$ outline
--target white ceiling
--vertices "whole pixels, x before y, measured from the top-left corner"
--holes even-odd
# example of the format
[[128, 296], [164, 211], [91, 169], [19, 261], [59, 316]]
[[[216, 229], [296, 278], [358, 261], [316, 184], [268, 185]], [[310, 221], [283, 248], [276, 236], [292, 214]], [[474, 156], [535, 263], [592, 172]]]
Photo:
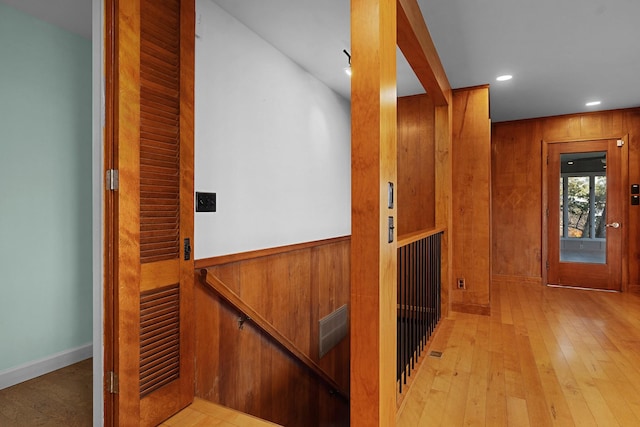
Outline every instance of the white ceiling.
[[4, 3], [33, 16], [86, 38], [91, 38], [92, 16], [92, 0], [0, 0], [0, 2]]
[[[457, 88], [490, 83], [492, 121], [501, 121], [595, 110], [640, 107], [640, 0], [418, 0], [452, 87]], [[342, 71], [348, 60], [342, 49], [350, 50], [349, 21], [350, 0], [212, 0], [336, 91], [349, 98], [349, 81]], [[0, 0], [33, 15], [89, 38], [91, 29], [91, 0]], [[398, 67], [398, 96], [421, 93], [423, 89], [399, 52]], [[513, 80], [502, 83], [495, 81], [495, 77], [504, 73], [514, 74]], [[597, 99], [603, 101], [599, 107], [585, 107], [585, 102]]]

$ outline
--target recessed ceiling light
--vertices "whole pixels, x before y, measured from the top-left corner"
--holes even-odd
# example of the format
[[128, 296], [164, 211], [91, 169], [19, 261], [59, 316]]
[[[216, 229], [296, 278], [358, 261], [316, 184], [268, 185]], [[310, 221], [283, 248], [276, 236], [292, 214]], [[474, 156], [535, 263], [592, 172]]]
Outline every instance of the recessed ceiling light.
[[592, 106], [596, 106], [601, 104], [601, 101], [590, 101], [589, 103], [588, 101], [585, 105], [589, 107]]
[[507, 81], [512, 79], [514, 77], [511, 75], [501, 75], [496, 78], [497, 81]]

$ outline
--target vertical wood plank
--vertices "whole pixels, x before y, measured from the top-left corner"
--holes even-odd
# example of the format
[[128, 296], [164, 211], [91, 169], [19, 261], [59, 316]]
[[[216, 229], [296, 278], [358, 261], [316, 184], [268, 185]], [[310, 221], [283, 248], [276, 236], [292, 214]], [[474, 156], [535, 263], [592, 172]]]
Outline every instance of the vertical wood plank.
[[466, 289], [453, 289], [451, 298], [453, 306], [458, 310], [478, 310], [488, 315], [490, 272], [490, 206], [491, 130], [489, 116], [489, 99], [488, 86], [453, 91], [453, 147], [452, 192], [455, 196], [452, 201], [453, 239], [453, 279], [464, 278], [466, 283]]
[[387, 182], [396, 182], [396, 144], [397, 138], [396, 117], [396, 2], [377, 0], [351, 0], [352, 92], [352, 209], [351, 306], [351, 426], [393, 426], [395, 422], [395, 396], [396, 322], [395, 318], [396, 290], [396, 245], [387, 243], [387, 221], [390, 216], [396, 218], [396, 209], [387, 209]]
[[397, 185], [398, 223], [398, 236], [435, 227], [435, 107], [428, 94], [418, 95], [398, 98], [398, 181]]
[[522, 277], [540, 279], [542, 252], [540, 236], [542, 232], [541, 217], [542, 196], [540, 187], [542, 182], [540, 176], [542, 155], [540, 142], [542, 138], [538, 121], [523, 121], [494, 126], [492, 136], [492, 223], [492, 267], [494, 276]]
[[140, 90], [139, 84], [140, 44], [140, 0], [126, 1], [118, 1], [116, 13], [117, 27], [115, 62], [117, 72], [116, 81], [116, 122], [115, 143], [120, 186], [117, 204], [118, 217], [116, 227], [118, 232], [116, 245], [118, 249], [116, 289], [117, 313], [112, 314], [116, 317], [117, 353], [114, 368], [119, 376], [119, 392], [117, 396], [115, 420], [140, 420], [139, 377], [139, 289], [137, 285], [140, 281], [140, 253], [138, 244], [140, 231], [139, 214], [139, 140], [140, 112], [139, 108]]
[[[435, 197], [436, 201], [435, 214], [436, 226], [445, 228], [441, 243], [442, 247], [441, 268], [442, 275], [441, 280], [442, 285], [441, 290], [442, 301], [441, 302], [443, 319], [448, 316], [450, 305], [450, 290], [453, 284], [452, 267], [453, 248], [451, 235], [452, 227], [452, 122], [452, 102], [445, 106], [438, 106], [435, 110], [435, 184], [436, 190]], [[451, 92], [447, 95], [450, 101]]]
[[[628, 278], [629, 288], [640, 292], [640, 206], [629, 206], [628, 213], [628, 232], [627, 236], [629, 245], [628, 250]], [[628, 186], [629, 191], [625, 192], [630, 199], [630, 184], [640, 184], [640, 109], [630, 110], [625, 112], [625, 128], [629, 133], [629, 139], [628, 162], [629, 167]]]

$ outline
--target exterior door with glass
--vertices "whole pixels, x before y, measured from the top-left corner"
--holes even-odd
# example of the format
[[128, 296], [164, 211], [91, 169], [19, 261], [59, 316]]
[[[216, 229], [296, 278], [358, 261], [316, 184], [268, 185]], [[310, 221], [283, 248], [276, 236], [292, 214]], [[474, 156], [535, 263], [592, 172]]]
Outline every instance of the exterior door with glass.
[[623, 178], [622, 169], [622, 140], [610, 139], [604, 140], [555, 143], [548, 143], [547, 187], [548, 191], [548, 284], [610, 290], [621, 290], [623, 233], [624, 229], [622, 203]]

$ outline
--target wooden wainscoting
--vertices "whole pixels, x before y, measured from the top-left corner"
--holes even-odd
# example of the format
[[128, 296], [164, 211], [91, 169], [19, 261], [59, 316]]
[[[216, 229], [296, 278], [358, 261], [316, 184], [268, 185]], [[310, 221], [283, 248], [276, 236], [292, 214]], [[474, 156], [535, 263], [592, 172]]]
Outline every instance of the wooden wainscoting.
[[[349, 404], [343, 399], [330, 393], [330, 389], [312, 372], [294, 359], [271, 339], [262, 333], [249, 321], [239, 326], [240, 314], [205, 285], [199, 284], [196, 288], [196, 396], [276, 423], [288, 426], [315, 426], [326, 425], [347, 426], [349, 422]], [[272, 325], [307, 356], [315, 362], [344, 390], [349, 390], [349, 341], [348, 336], [320, 360], [318, 356], [318, 321], [349, 301], [350, 239], [346, 237], [300, 245], [197, 261], [195, 267], [206, 268]]]

